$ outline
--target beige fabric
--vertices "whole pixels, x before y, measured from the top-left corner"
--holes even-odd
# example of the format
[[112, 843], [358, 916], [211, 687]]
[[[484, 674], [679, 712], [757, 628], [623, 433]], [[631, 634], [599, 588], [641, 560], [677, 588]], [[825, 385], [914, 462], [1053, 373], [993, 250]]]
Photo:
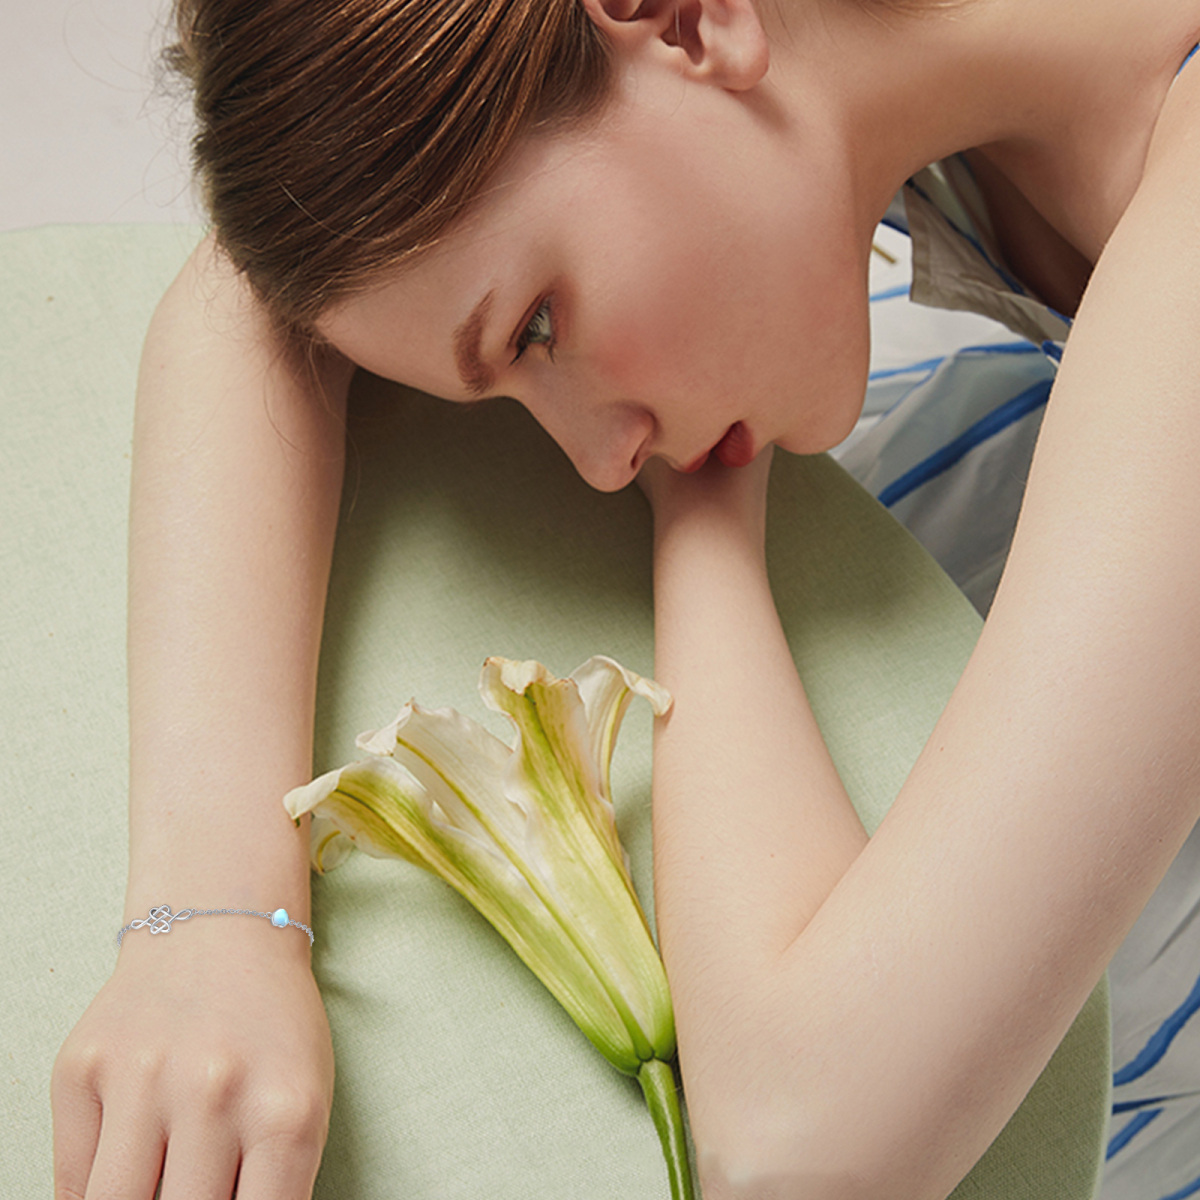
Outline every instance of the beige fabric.
[[[902, 191], [912, 243], [912, 300], [931, 307], [983, 314], [1038, 345], [1045, 341], [1064, 342], [1070, 329], [1067, 321], [1009, 277], [1015, 287], [999, 273], [995, 264], [1004, 262], [992, 234], [983, 202], [966, 163], [956, 156], [919, 171]], [[955, 232], [949, 221], [953, 221], [968, 237]]]

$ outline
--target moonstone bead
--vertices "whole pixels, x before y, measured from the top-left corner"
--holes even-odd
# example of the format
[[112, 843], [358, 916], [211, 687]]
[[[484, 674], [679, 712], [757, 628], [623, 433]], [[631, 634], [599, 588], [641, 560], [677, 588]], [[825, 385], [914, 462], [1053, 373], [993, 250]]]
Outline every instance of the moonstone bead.
[[288, 912], [283, 908], [279, 908], [272, 914], [271, 919], [273, 925], [280, 928], [286, 927], [289, 922]]

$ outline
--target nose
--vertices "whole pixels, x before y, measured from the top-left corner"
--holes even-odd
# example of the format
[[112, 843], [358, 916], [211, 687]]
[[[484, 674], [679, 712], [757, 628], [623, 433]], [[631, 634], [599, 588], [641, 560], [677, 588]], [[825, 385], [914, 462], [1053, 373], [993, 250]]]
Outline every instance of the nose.
[[583, 479], [592, 487], [603, 492], [613, 492], [623, 488], [633, 481], [648, 454], [650, 442], [655, 430], [655, 420], [647, 410], [633, 403], [616, 402], [594, 409], [587, 419], [571, 420], [570, 410], [533, 414], [568, 456]]

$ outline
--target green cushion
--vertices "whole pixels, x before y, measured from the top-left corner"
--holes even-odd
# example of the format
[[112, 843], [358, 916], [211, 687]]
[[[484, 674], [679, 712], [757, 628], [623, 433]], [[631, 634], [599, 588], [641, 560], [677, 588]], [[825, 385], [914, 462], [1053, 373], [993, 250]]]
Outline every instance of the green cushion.
[[[132, 401], [140, 342], [154, 303], [197, 239], [197, 230], [177, 227], [61, 227], [0, 236], [0, 371], [4, 502], [0, 549], [4, 583], [0, 751], [6, 775], [1, 992], [7, 1053], [0, 1141], [0, 1196], [49, 1195], [52, 1175], [48, 1080], [56, 1050], [114, 966], [127, 869], [124, 637], [126, 516]], [[537, 658], [562, 675], [596, 652], [652, 674], [649, 511], [636, 488], [605, 496], [589, 490], [524, 411], [505, 401], [465, 410], [362, 376], [355, 384], [346, 483], [321, 668], [316, 770], [355, 758], [354, 735], [388, 722], [406, 700], [453, 705], [505, 734], [474, 692], [480, 666], [488, 654]], [[637, 1199], [668, 1196], [660, 1150], [637, 1086], [607, 1065], [497, 935], [447, 887], [414, 867], [357, 856], [313, 885], [314, 968], [330, 1015], [338, 1067], [332, 1125], [315, 1195], [330, 1200]], [[948, 697], [980, 630], [976, 613], [918, 545], [829, 459], [778, 456], [772, 483], [771, 567], [784, 621], [812, 701], [845, 780], [870, 829], [879, 823]], [[1090, 1200], [1101, 1163], [1109, 1084], [1107, 989], [1099, 987], [1020, 1111], [955, 1196]], [[613, 767], [619, 822], [646, 909], [651, 905], [649, 712], [633, 707]]]

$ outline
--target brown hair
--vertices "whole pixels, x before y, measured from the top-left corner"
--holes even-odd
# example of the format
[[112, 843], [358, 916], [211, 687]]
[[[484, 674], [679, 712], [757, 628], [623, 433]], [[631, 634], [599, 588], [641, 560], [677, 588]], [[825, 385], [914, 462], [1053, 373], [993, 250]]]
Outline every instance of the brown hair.
[[198, 126], [192, 155], [219, 243], [277, 319], [303, 330], [333, 301], [431, 246], [481, 191], [516, 139], [533, 130], [598, 113], [610, 92], [611, 74], [607, 47], [578, 0], [174, 0], [178, 42], [167, 51], [167, 62], [191, 81]]
[[[614, 79], [607, 45], [579, 0], [174, 0], [175, 43], [166, 52], [167, 65], [191, 81], [197, 124], [192, 157], [219, 243], [277, 321], [303, 333], [328, 305], [431, 246], [477, 197], [518, 138], [536, 129], [558, 127], [601, 112]], [[953, 7], [964, 0], [851, 0], [869, 9], [895, 13]]]

